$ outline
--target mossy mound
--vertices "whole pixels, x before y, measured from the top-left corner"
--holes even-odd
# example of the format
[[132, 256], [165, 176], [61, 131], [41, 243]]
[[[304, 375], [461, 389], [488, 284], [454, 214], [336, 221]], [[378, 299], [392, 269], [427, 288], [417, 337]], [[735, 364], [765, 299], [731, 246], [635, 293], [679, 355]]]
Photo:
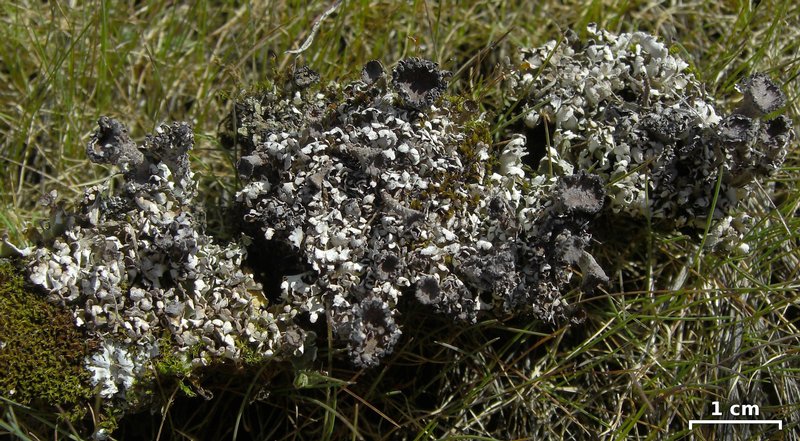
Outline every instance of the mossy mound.
[[84, 367], [84, 360], [97, 344], [75, 327], [71, 314], [51, 304], [25, 288], [22, 278], [9, 263], [0, 261], [0, 395], [20, 404], [29, 405], [40, 409], [63, 410], [62, 416], [72, 420], [82, 417], [86, 410], [84, 405], [93, 394], [88, 386], [90, 374]]

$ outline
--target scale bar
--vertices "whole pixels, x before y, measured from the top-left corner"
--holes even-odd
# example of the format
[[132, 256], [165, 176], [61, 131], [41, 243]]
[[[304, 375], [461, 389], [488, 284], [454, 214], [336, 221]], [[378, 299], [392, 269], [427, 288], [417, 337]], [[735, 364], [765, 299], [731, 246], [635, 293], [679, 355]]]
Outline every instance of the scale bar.
[[689, 420], [689, 429], [693, 429], [693, 425], [710, 424], [714, 425], [735, 424], [746, 424], [750, 425], [759, 424], [777, 424], [779, 430], [782, 430], [782, 420]]

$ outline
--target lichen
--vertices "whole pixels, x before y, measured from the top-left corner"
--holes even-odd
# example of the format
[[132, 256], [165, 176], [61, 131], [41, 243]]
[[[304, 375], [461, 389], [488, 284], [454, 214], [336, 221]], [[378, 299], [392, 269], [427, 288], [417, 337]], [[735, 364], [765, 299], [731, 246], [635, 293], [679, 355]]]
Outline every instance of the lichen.
[[292, 77], [294, 85], [300, 89], [304, 89], [319, 81], [320, 77], [318, 73], [314, 71], [307, 66], [302, 66], [294, 71]]
[[[344, 95], [320, 93], [301, 101], [278, 89], [247, 97], [236, 104], [235, 127], [244, 154], [237, 167], [246, 185], [237, 195], [246, 222], [254, 227], [254, 239], [259, 247], [273, 248], [301, 263], [283, 273], [278, 297], [290, 313], [307, 319], [312, 325], [325, 317], [357, 366], [374, 366], [390, 352], [402, 334], [397, 321], [400, 297], [409, 296], [458, 321], [475, 322], [480, 314], [529, 314], [553, 322], [565, 319], [571, 311], [562, 296], [574, 270], [595, 261], [582, 254], [589, 238], [584, 225], [597, 210], [556, 207], [546, 217], [572, 216], [574, 222], [552, 220], [549, 227], [536, 229], [548, 195], [533, 193], [522, 168], [523, 149], [519, 138], [493, 147], [487, 122], [464, 110], [435, 107], [436, 100], [443, 91], [445, 74], [430, 60], [412, 59], [400, 61], [394, 70], [392, 84], [366, 78], [340, 88]], [[558, 234], [569, 237], [575, 259], [564, 258], [555, 243]], [[586, 281], [586, 288], [603, 280], [602, 270]], [[562, 197], [569, 199], [574, 186], [566, 179]], [[601, 194], [588, 175], [581, 175], [576, 186], [590, 179], [592, 188]], [[376, 62], [369, 62], [363, 72], [378, 71]], [[593, 206], [602, 205], [602, 194]]]
[[[570, 174], [578, 170], [592, 171], [606, 182], [609, 210], [641, 220], [649, 218], [654, 225], [668, 229], [684, 226], [704, 227], [709, 213], [717, 220], [733, 215], [739, 200], [747, 196], [753, 180], [770, 174], [782, 165], [791, 133], [791, 122], [782, 115], [768, 121], [763, 118], [779, 109], [786, 101], [779, 87], [761, 73], [745, 79], [738, 85], [744, 100], [733, 114], [725, 116], [714, 105], [715, 101], [691, 73], [686, 62], [671, 54], [666, 45], [653, 36], [642, 32], [614, 34], [589, 26], [589, 40], [581, 40], [572, 32], [559, 42], [552, 41], [541, 47], [521, 50], [519, 62], [509, 77], [509, 98], [515, 110], [511, 117], [525, 122], [526, 148], [531, 152], [542, 152], [531, 165], [541, 173]], [[712, 207], [718, 179], [721, 183], [716, 205]]]
[[283, 333], [292, 331], [291, 320], [279, 311], [271, 312], [264, 303], [249, 293], [261, 289], [242, 268], [243, 250], [237, 243], [219, 245], [205, 234], [202, 213], [193, 201], [197, 189], [188, 163], [188, 152], [193, 146], [192, 128], [184, 123], [160, 126], [155, 135], [147, 136], [143, 145], [136, 145], [121, 122], [103, 117], [86, 150], [92, 161], [116, 165], [123, 174], [123, 184], [112, 194], [106, 186], [96, 186], [87, 190], [76, 212], [66, 214], [62, 233], [31, 252], [27, 258], [30, 281], [44, 291], [49, 301], [71, 312], [73, 326], [94, 336], [101, 342], [97, 351], [85, 357], [84, 364], [99, 395], [108, 400], [117, 399], [124, 403], [137, 402], [149, 393], [148, 380], [152, 380], [151, 364], [159, 364], [165, 354], [182, 358], [192, 370], [222, 360], [239, 361], [243, 347], [249, 347], [266, 359], [280, 357], [284, 340]]
[[385, 75], [385, 70], [381, 62], [377, 60], [372, 60], [365, 64], [362, 70], [361, 79], [366, 85], [370, 85], [380, 80]]
[[[173, 377], [184, 392], [209, 397], [197, 380], [204, 367], [217, 363], [250, 366], [273, 360], [290, 360], [303, 367], [316, 357], [315, 332], [325, 325], [336, 338], [333, 351], [345, 353], [356, 367], [373, 367], [393, 351], [401, 337], [402, 299], [424, 305], [461, 323], [474, 323], [482, 317], [523, 315], [554, 324], [581, 320], [564, 296], [573, 289], [590, 293], [610, 280], [591, 252], [593, 220], [610, 212], [665, 228], [706, 226], [706, 216], [714, 217], [706, 244], [714, 246], [742, 229], [734, 208], [755, 180], [768, 175], [782, 165], [791, 135], [791, 121], [776, 114], [786, 102], [781, 90], [762, 74], [741, 81], [742, 104], [725, 116], [683, 63], [653, 36], [642, 33], [616, 35], [590, 28], [591, 41], [580, 41], [574, 36], [521, 52], [522, 58], [508, 76], [511, 121], [519, 121], [520, 130], [496, 131], [471, 100], [446, 95], [449, 74], [432, 61], [416, 58], [398, 61], [389, 77], [380, 61], [369, 61], [355, 82], [318, 86], [319, 75], [305, 66], [236, 101], [224, 139], [236, 142], [242, 155], [235, 168], [244, 184], [235, 197], [245, 239], [222, 245], [207, 235], [187, 154], [194, 144], [191, 127], [184, 123], [163, 125], [140, 145], [133, 141], [123, 123], [103, 116], [85, 151], [93, 162], [113, 165], [121, 171], [121, 185], [89, 187], [73, 213], [62, 209], [54, 192], [46, 197], [54, 218], [37, 246], [23, 250], [4, 242], [4, 250], [25, 260], [28, 279], [63, 316], [58, 323], [97, 342], [69, 364], [105, 403], [146, 403], [158, 376]], [[12, 346], [2, 339], [0, 352]]]
[[[430, 107], [444, 92], [447, 86], [446, 78], [450, 72], [441, 71], [436, 63], [419, 58], [409, 58], [399, 62], [392, 72], [392, 84], [404, 106], [418, 110], [424, 110]], [[376, 70], [369, 63], [363, 70]]]

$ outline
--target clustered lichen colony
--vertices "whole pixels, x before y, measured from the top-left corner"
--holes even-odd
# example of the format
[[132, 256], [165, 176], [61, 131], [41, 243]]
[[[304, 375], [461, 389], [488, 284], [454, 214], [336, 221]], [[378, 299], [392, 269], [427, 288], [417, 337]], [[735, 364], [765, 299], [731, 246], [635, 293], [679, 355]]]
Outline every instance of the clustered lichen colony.
[[539, 174], [552, 170], [566, 175], [582, 169], [598, 175], [605, 181], [610, 209], [638, 219], [649, 217], [655, 224], [670, 227], [689, 225], [702, 226], [711, 210], [718, 179], [720, 186], [713, 215], [715, 219], [729, 218], [722, 224], [731, 225], [730, 214], [756, 177], [763, 177], [778, 169], [783, 162], [791, 131], [791, 121], [783, 115], [763, 119], [785, 105], [785, 96], [763, 73], [745, 79], [737, 86], [744, 96], [740, 106], [730, 115], [719, 115], [712, 98], [688, 71], [688, 64], [670, 53], [669, 48], [652, 36], [641, 32], [616, 35], [589, 27], [590, 40], [581, 40], [571, 33], [559, 42], [552, 41], [539, 48], [522, 50], [520, 68], [509, 77], [510, 97], [520, 108], [519, 114], [529, 130], [545, 126], [551, 133], [544, 160], [540, 161]]
[[[572, 37], [521, 52], [521, 59], [509, 75], [508, 94], [512, 117], [531, 129], [490, 138], [487, 121], [444, 99], [449, 74], [430, 61], [414, 58], [400, 61], [389, 74], [377, 60], [365, 65], [361, 79], [343, 86], [316, 87], [317, 75], [308, 68], [298, 69], [288, 86], [246, 96], [237, 103], [232, 122], [233, 135], [244, 153], [236, 168], [245, 184], [237, 196], [242, 219], [260, 245], [291, 251], [304, 268], [283, 275], [279, 299], [271, 305], [250, 293], [261, 288], [241, 266], [245, 249], [238, 244], [220, 245], [207, 236], [192, 201], [196, 190], [186, 153], [192, 145], [191, 129], [183, 123], [164, 126], [140, 147], [132, 142], [120, 122], [104, 118], [86, 150], [93, 161], [116, 164], [124, 174], [124, 186], [111, 195], [105, 186], [89, 189], [77, 213], [62, 217], [59, 236], [29, 254], [29, 279], [47, 292], [49, 299], [70, 309], [77, 324], [102, 338], [102, 349], [85, 363], [103, 397], [123, 397], [165, 350], [180, 355], [189, 370], [219, 360], [240, 362], [245, 352], [268, 359], [296, 357], [314, 337], [302, 324], [324, 320], [356, 366], [374, 366], [393, 349], [403, 333], [398, 324], [400, 298], [406, 295], [458, 321], [474, 322], [482, 315], [529, 315], [551, 323], [574, 317], [563, 295], [574, 286], [589, 292], [609, 280], [589, 250], [592, 221], [606, 210], [632, 217], [668, 220], [670, 225], [694, 225], [710, 213], [718, 180], [720, 189], [713, 218], [729, 217], [750, 181], [773, 171], [783, 162], [791, 127], [787, 117], [764, 118], [783, 105], [783, 94], [762, 74], [742, 81], [743, 103], [732, 115], [721, 116], [685, 64], [652, 36], [640, 33], [615, 35], [590, 29], [589, 42]], [[534, 149], [545, 153], [529, 170], [523, 164]], [[546, 140], [530, 137], [545, 124]]]
[[244, 251], [237, 245], [218, 246], [205, 233], [193, 203], [196, 190], [186, 154], [193, 144], [192, 129], [185, 123], [161, 126], [155, 136], [148, 136], [143, 146], [136, 145], [118, 121], [103, 117], [87, 148], [87, 154], [93, 162], [114, 164], [123, 172], [125, 184], [112, 195], [106, 185], [88, 189], [76, 213], [59, 215], [62, 232], [46, 247], [37, 247], [30, 255], [29, 272], [31, 281], [45, 290], [50, 301], [64, 306], [72, 312], [76, 324], [102, 339], [101, 349], [85, 363], [101, 396], [124, 398], [128, 389], [151, 374], [153, 362], [167, 356], [184, 364], [187, 371], [218, 361], [240, 359], [244, 347], [270, 357], [281, 345], [281, 332], [291, 327], [264, 309], [249, 291], [258, 287], [241, 266]]
[[282, 286], [282, 300], [291, 311], [308, 314], [312, 323], [325, 316], [338, 337], [344, 341], [354, 364], [371, 367], [393, 348], [401, 333], [396, 321], [400, 296], [408, 295], [457, 320], [473, 323], [480, 312], [529, 313], [549, 322], [569, 316], [569, 307], [562, 298], [574, 265], [589, 268], [595, 284], [606, 277], [585, 250], [589, 237], [584, 225], [602, 208], [602, 182], [586, 174], [564, 177], [548, 196], [538, 197], [527, 189], [521, 165], [523, 150], [518, 139], [494, 149], [488, 136], [480, 137], [482, 121], [471, 119], [472, 129], [461, 123], [466, 116], [433, 104], [445, 90], [447, 73], [431, 62], [414, 58], [399, 62], [389, 78], [375, 62], [365, 67], [362, 80], [346, 86], [335, 101], [297, 85], [294, 98], [267, 94], [245, 98], [237, 110], [236, 126], [243, 145], [250, 147], [238, 165], [242, 176], [249, 183], [238, 193], [248, 222], [256, 224], [266, 239], [288, 245], [309, 266], [306, 272], [288, 275]]

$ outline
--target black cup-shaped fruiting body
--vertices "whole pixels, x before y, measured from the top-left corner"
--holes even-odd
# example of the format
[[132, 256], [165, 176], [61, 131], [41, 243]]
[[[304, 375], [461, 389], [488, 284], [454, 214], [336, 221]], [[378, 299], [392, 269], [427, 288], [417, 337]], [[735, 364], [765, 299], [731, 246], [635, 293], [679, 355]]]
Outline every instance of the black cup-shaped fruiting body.
[[774, 83], [767, 75], [759, 73], [746, 78], [737, 85], [737, 89], [743, 94], [743, 100], [736, 112], [752, 118], [759, 118], [775, 111], [782, 107], [786, 103], [786, 98], [779, 86]]
[[733, 114], [724, 119], [717, 127], [718, 138], [721, 143], [728, 146], [738, 147], [744, 150], [751, 149], [753, 144], [757, 137], [758, 133], [758, 121], [741, 114]]
[[319, 81], [321, 76], [316, 72], [307, 66], [302, 66], [294, 71], [293, 74], [292, 79], [295, 86], [301, 89], [304, 89]]
[[768, 156], [776, 161], [775, 165], [771, 168], [774, 170], [779, 168], [784, 159], [787, 152], [786, 147], [791, 139], [793, 132], [792, 120], [784, 115], [779, 115], [773, 119], [769, 120], [764, 123], [764, 129], [760, 134], [760, 141], [772, 152]]
[[423, 59], [414, 57], [400, 61], [392, 72], [392, 85], [399, 96], [403, 105], [410, 108], [422, 111], [430, 107], [441, 95], [447, 89], [446, 72], [440, 70], [437, 63]]
[[346, 341], [349, 355], [354, 365], [361, 367], [375, 367], [384, 356], [392, 352], [402, 333], [395, 321], [396, 310], [389, 305], [386, 301], [378, 296], [371, 295], [352, 305], [334, 305], [331, 314], [334, 331], [338, 337]]
[[385, 70], [381, 62], [377, 60], [371, 60], [364, 65], [362, 69], [361, 75], [361, 79], [365, 84], [370, 85], [375, 83], [383, 77], [385, 73]]
[[560, 212], [583, 218], [588, 218], [599, 213], [603, 207], [605, 194], [603, 189], [604, 181], [598, 176], [581, 171], [576, 174], [564, 177], [560, 179], [554, 192], [555, 207]]
[[87, 155], [92, 162], [119, 165], [122, 170], [127, 171], [129, 167], [134, 167], [140, 164], [144, 159], [143, 153], [139, 151], [136, 145], [131, 139], [125, 126], [115, 119], [103, 116], [98, 119], [98, 128], [91, 138], [87, 146], [86, 151]]

